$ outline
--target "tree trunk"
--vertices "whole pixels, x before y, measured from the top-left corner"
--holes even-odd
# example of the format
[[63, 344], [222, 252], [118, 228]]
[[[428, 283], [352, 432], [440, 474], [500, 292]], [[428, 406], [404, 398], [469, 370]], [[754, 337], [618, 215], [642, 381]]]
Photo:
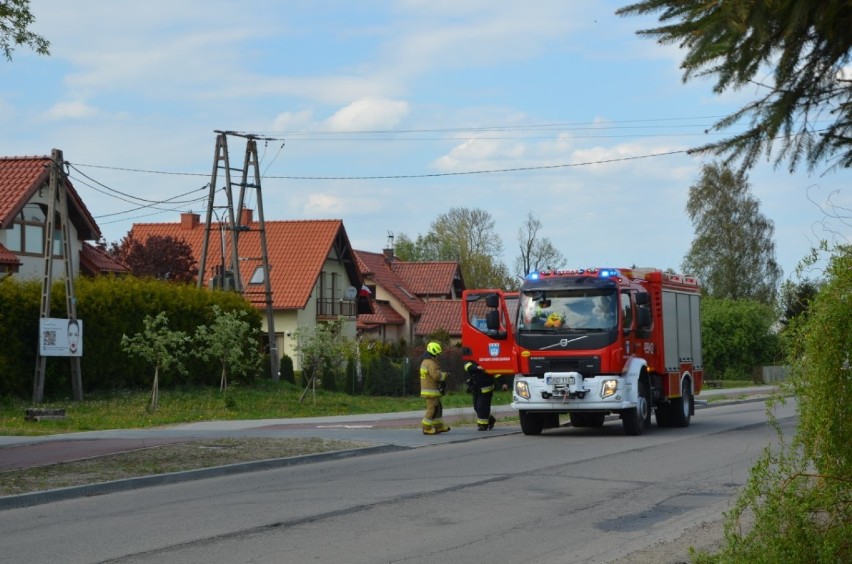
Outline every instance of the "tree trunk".
[[155, 366], [155, 373], [152, 390], [151, 409], [152, 411], [156, 411], [158, 407], [158, 398], [159, 394], [158, 389], [158, 376], [159, 366]]

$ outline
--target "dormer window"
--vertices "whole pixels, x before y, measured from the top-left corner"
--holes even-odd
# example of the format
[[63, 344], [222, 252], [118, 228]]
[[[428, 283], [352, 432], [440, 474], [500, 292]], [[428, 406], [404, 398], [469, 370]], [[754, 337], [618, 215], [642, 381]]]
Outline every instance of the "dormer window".
[[265, 282], [265, 278], [264, 274], [265, 272], [263, 266], [258, 266], [254, 271], [249, 281], [249, 284], [261, 284]]

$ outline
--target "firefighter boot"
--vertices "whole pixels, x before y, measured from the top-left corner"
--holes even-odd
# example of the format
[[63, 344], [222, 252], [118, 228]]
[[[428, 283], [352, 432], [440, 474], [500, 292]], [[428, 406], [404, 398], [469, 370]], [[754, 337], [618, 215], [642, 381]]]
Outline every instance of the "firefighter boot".
[[489, 421], [488, 419], [487, 429], [489, 430], [493, 429], [496, 423], [496, 419], [493, 415], [489, 415]]
[[434, 425], [428, 425], [424, 424], [423, 426], [422, 424], [422, 431], [424, 435], [434, 435], [438, 433]]
[[452, 429], [442, 421], [435, 421], [434, 428], [435, 432], [439, 433], [448, 432]]

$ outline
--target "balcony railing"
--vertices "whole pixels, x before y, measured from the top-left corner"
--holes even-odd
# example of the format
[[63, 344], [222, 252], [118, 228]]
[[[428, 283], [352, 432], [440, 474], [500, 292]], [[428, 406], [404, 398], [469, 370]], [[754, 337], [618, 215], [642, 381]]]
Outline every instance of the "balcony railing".
[[328, 318], [335, 318], [340, 316], [348, 318], [355, 318], [357, 315], [357, 309], [356, 302], [352, 300], [326, 299], [317, 299], [317, 317]]

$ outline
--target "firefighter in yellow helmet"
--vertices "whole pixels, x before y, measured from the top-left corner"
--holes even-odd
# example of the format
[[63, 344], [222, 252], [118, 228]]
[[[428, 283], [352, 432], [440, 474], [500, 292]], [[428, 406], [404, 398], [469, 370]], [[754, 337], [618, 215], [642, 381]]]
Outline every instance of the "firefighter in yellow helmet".
[[451, 430], [442, 420], [442, 407], [441, 398], [445, 389], [447, 374], [441, 370], [437, 358], [442, 352], [442, 346], [436, 342], [429, 342], [424, 353], [420, 367], [420, 380], [421, 396], [426, 402], [426, 411], [421, 423], [424, 434], [430, 435]]
[[476, 422], [479, 431], [492, 430], [497, 421], [491, 413], [491, 406], [494, 387], [494, 377], [486, 372], [480, 365], [474, 361], [469, 361], [464, 364], [464, 369], [468, 376], [468, 389], [473, 395], [473, 405], [476, 416]]

